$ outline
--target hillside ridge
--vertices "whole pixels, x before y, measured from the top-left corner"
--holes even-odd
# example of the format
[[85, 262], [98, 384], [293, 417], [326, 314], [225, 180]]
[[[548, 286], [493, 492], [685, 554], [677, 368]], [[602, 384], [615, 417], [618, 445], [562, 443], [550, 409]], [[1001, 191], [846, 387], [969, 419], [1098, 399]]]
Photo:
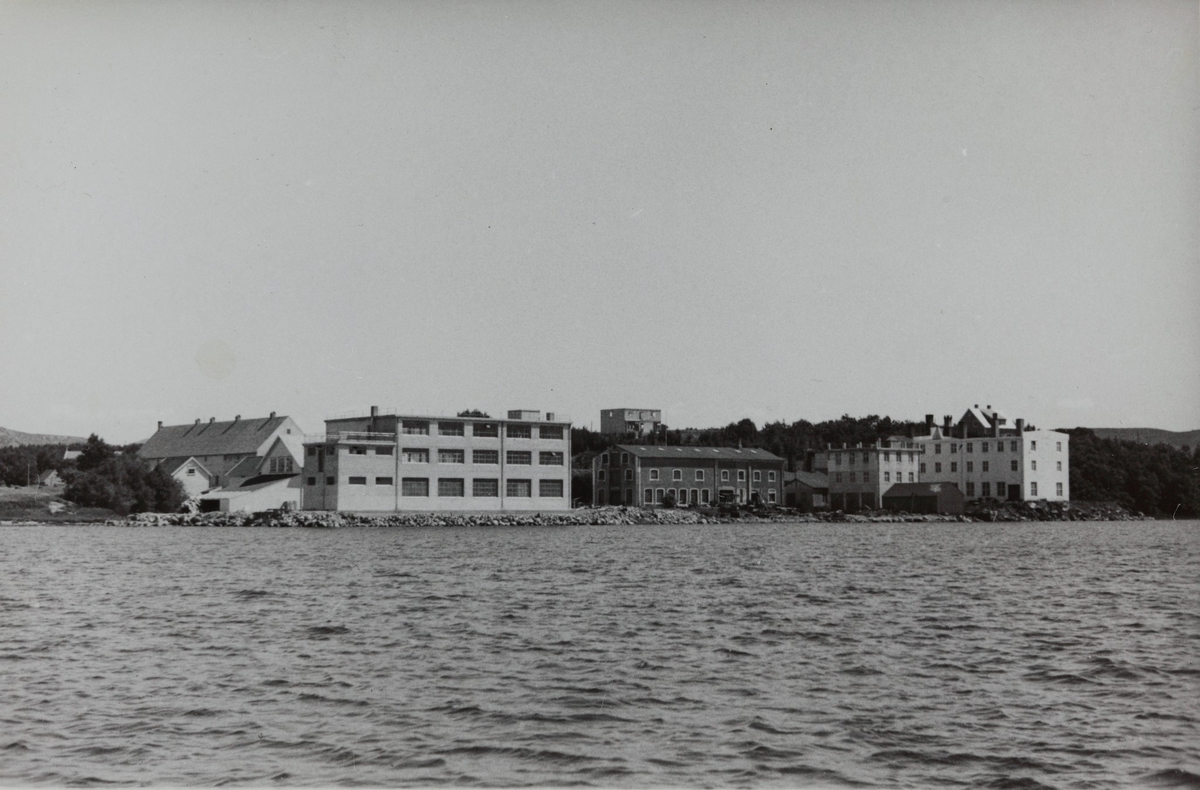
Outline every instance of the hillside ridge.
[[1104, 439], [1116, 439], [1152, 445], [1165, 444], [1180, 448], [1186, 446], [1194, 449], [1200, 442], [1200, 430], [1186, 431], [1181, 432], [1152, 428], [1090, 428], [1097, 437]]
[[82, 444], [86, 442], [86, 437], [25, 433], [6, 428], [0, 426], [0, 447], [11, 447], [25, 445], [57, 444], [61, 445]]

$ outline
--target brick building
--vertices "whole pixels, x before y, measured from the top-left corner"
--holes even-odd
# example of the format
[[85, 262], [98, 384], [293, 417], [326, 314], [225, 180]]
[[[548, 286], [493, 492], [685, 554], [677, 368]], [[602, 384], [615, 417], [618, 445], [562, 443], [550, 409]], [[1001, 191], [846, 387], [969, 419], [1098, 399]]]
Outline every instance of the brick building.
[[615, 445], [593, 458], [593, 505], [660, 506], [669, 495], [680, 505], [714, 506], [723, 496], [744, 505], [756, 499], [763, 504], [782, 505], [784, 460], [764, 450], [751, 448], [676, 446]]

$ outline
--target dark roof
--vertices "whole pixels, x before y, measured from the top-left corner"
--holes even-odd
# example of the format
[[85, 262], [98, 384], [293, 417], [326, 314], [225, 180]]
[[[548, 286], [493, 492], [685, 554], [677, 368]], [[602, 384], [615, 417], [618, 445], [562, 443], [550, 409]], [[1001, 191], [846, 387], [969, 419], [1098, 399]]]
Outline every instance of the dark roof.
[[829, 487], [828, 480], [828, 475], [823, 473], [798, 471], [798, 472], [785, 474], [785, 481], [790, 475], [790, 479], [797, 481], [813, 489], [826, 489]]
[[226, 473], [226, 478], [250, 478], [255, 475], [264, 459], [256, 455], [242, 459]]
[[158, 430], [137, 452], [143, 458], [162, 458], [232, 454], [255, 454], [264, 441], [289, 418], [284, 415], [271, 418], [258, 418], [219, 422], [166, 426]]
[[884, 497], [899, 496], [936, 496], [945, 488], [958, 492], [957, 484], [951, 483], [939, 483], [924, 482], [920, 483], [898, 483], [891, 486], [883, 495]]
[[615, 445], [621, 451], [628, 452], [638, 458], [661, 460], [679, 459], [694, 460], [766, 461], [784, 461], [780, 457], [759, 448], [738, 448], [716, 447], [646, 445]]
[[267, 474], [261, 475], [248, 479], [235, 490], [240, 490], [250, 488], [261, 488], [264, 484], [296, 477], [298, 473], [290, 474]]

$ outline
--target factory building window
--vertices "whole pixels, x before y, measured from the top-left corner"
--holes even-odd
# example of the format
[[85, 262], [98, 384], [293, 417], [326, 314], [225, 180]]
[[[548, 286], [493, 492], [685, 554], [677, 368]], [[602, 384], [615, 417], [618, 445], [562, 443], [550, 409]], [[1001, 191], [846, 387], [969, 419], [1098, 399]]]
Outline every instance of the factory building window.
[[967, 444], [966, 442], [966, 452], [969, 453], [973, 453], [973, 444], [972, 442], [968, 442]]
[[547, 479], [539, 480], [539, 497], [560, 498], [563, 496], [563, 481], [555, 479], [553, 480]]
[[1056, 471], [1062, 471], [1062, 463], [1063, 462], [1060, 461], [1056, 462]]
[[429, 450], [420, 448], [403, 448], [401, 456], [402, 461], [406, 463], [429, 463]]
[[661, 488], [657, 488], [655, 492], [655, 503], [660, 504], [663, 502], [665, 494], [665, 489]]
[[777, 494], [775, 489], [768, 489], [768, 502], [772, 504], [776, 503], [777, 499]]
[[510, 465], [532, 465], [532, 451], [506, 451], [506, 463]]
[[761, 482], [762, 479], [761, 470], [753, 470], [753, 482]]
[[776, 482], [776, 471], [768, 471], [768, 482]]
[[647, 487], [644, 491], [644, 504], [653, 504], [653, 489]]
[[1010, 469], [1015, 472], [1019, 471], [1018, 464], [1018, 460], [1012, 460], [1010, 463]]
[[350, 446], [348, 449], [349, 454], [358, 455], [366, 455], [366, 447], [358, 446]]
[[706, 488], [701, 490], [701, 502], [704, 504], [709, 504], [710, 500], [711, 493], [709, 489]]
[[539, 435], [541, 439], [548, 440], [562, 440], [564, 435], [562, 426], [557, 426], [545, 425], [539, 427]]
[[312, 457], [316, 455], [316, 447], [307, 447], [306, 452], [307, 456]]
[[499, 493], [498, 479], [477, 478], [473, 480], [473, 496], [478, 497], [498, 497]]
[[683, 481], [683, 474], [682, 470], [677, 469], [672, 471], [672, 481]]
[[598, 481], [602, 482], [606, 481], [606, 470], [600, 469], [597, 477]]
[[[926, 463], [921, 463], [919, 469], [920, 473], [925, 474], [926, 472]], [[885, 474], [885, 481], [886, 479], [886, 472]]]
[[634, 477], [633, 469], [625, 469], [624, 472], [624, 477], [625, 481], [633, 481]]
[[438, 422], [438, 434], [444, 436], [465, 436], [464, 423], [460, 422]]
[[460, 449], [439, 449], [438, 454], [438, 462], [449, 464], [461, 464], [465, 463], [465, 451]]
[[989, 470], [989, 461], [983, 461], [982, 464], [982, 472], [988, 472]]
[[705, 470], [701, 469], [695, 469], [695, 481], [705, 481]]
[[1061, 452], [1062, 450], [1062, 443], [1060, 442], [1056, 442], [1056, 451]]
[[429, 421], [402, 420], [402, 433], [410, 435], [429, 435]]
[[966, 492], [967, 496], [975, 496], [975, 486], [974, 482], [967, 482], [966, 485], [967, 490]]
[[958, 446], [957, 443], [950, 443], [950, 454], [956, 454], [958, 450]]
[[506, 482], [506, 496], [515, 497], [525, 498], [532, 497], [532, 481], [528, 479], [511, 479]]
[[693, 505], [699, 503], [699, 493], [698, 489], [691, 489], [691, 496], [690, 500]]
[[375, 479], [375, 484], [382, 486], [394, 486], [394, 478], [390, 476], [377, 476]]
[[911, 471], [908, 474], [908, 482], [914, 482], [914, 475]]
[[950, 472], [955, 474], [958, 470], [958, 463], [956, 462], [951, 462], [950, 467]]
[[729, 470], [721, 470], [721, 481], [726, 482], [730, 480]]
[[308, 477], [307, 480], [307, 485], [311, 486], [315, 486], [316, 484], [316, 478], [314, 477]]
[[746, 481], [746, 474], [745, 470], [737, 470], [737, 478], [739, 482]]
[[532, 426], [525, 424], [510, 424], [506, 426], [506, 436], [509, 438], [527, 439], [532, 438]]
[[465, 497], [465, 481], [461, 478], [439, 478], [438, 483], [438, 497]]
[[1032, 471], [1036, 471], [1037, 469], [1037, 461], [1035, 460], [1031, 460], [1030, 464], [1032, 465], [1030, 467]]
[[987, 453], [989, 449], [989, 443], [987, 442], [982, 442], [981, 445], [981, 452], [983, 453]]
[[1038, 493], [1037, 488], [1037, 482], [1030, 482], [1030, 492], [1031, 496], [1037, 496]]
[[472, 463], [477, 464], [499, 464], [499, 450], [472, 450]]
[[348, 479], [348, 485], [359, 485], [366, 486], [366, 476], [350, 476]]
[[539, 465], [560, 466], [564, 465], [564, 456], [562, 452], [543, 451], [539, 453]]
[[472, 427], [472, 433], [474, 437], [489, 438], [498, 438], [499, 435], [498, 424], [494, 423], [474, 423]]
[[401, 495], [407, 497], [429, 497], [429, 482], [428, 478], [402, 478]]
[[981, 491], [981, 495], [988, 498], [991, 494], [991, 486], [990, 482], [982, 482]]
[[973, 472], [973, 461], [970, 461], [966, 462], [966, 471], [969, 472]]
[[883, 478], [884, 482], [890, 482], [890, 472], [886, 471], [884, 472], [883, 473]]
[[326, 479], [326, 485], [331, 485], [331, 486], [335, 484], [335, 478], [331, 476], [327, 476]]
[[1058, 482], [1056, 485], [1056, 496], [1062, 496], [1064, 487], [1062, 482]]
[[379, 446], [381, 447], [376, 447], [375, 452], [378, 455], [386, 455], [391, 456], [394, 452], [394, 447], [390, 446]]
[[659, 480], [660, 473], [660, 469], [649, 469], [649, 480], [654, 481]]
[[941, 443], [935, 443], [934, 446], [934, 454], [941, 454], [942, 448], [942, 447]]
[[621, 464], [629, 464], [629, 454], [625, 452], [621, 452]]
[[941, 473], [942, 471], [942, 463], [940, 462], [935, 462], [935, 473]]

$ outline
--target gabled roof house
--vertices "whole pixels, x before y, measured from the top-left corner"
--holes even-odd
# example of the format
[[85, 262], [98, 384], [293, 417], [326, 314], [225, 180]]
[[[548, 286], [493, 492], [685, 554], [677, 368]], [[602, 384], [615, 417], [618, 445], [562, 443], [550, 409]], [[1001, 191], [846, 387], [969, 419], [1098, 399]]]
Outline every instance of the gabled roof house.
[[242, 419], [239, 414], [231, 421], [216, 421], [214, 417], [206, 423], [197, 420], [191, 424], [164, 426], [160, 421], [157, 432], [138, 450], [139, 456], [155, 466], [169, 466], [175, 474], [192, 467], [184, 463], [191, 458], [208, 472], [207, 489], [230, 484], [230, 473], [237, 468], [245, 469], [255, 465], [254, 460], [266, 455], [279, 442], [293, 459], [294, 467], [299, 468], [302, 457], [303, 435], [301, 429], [289, 416], [277, 416], [273, 411], [267, 418]]

